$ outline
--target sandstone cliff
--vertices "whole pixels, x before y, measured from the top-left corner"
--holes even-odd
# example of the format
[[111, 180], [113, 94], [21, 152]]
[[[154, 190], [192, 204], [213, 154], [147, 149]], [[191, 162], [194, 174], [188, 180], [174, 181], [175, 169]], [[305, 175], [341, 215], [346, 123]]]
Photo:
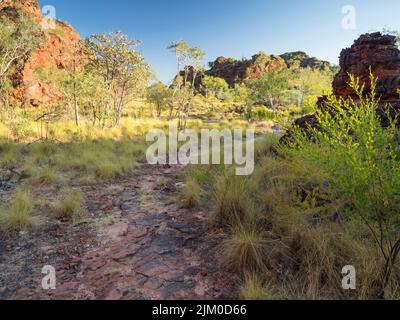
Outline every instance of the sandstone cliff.
[[19, 15], [24, 14], [31, 18], [34, 22], [41, 26], [43, 34], [43, 41], [38, 48], [31, 52], [25, 59], [24, 63], [17, 71], [10, 75], [15, 89], [13, 96], [16, 102], [22, 106], [36, 106], [55, 102], [61, 97], [60, 90], [53, 85], [38, 77], [37, 70], [42, 69], [51, 70], [55, 68], [62, 69], [71, 68], [76, 55], [80, 37], [73, 29], [70, 25], [60, 21], [56, 21], [52, 24], [46, 19], [42, 15], [39, 5], [38, 0], [3, 0], [0, 5], [0, 15], [7, 15], [13, 19], [17, 19]]

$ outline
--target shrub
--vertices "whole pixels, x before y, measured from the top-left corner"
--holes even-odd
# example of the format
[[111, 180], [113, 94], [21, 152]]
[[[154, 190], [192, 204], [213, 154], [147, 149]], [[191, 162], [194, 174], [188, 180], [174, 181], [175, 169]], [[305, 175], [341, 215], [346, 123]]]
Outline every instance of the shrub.
[[246, 300], [271, 300], [273, 299], [273, 295], [271, 294], [270, 289], [263, 286], [263, 283], [259, 276], [255, 274], [246, 274], [244, 282], [240, 289], [241, 296]]
[[263, 261], [263, 253], [266, 242], [260, 233], [256, 230], [254, 226], [242, 224], [232, 228], [227, 238], [221, 244], [219, 257], [222, 264], [227, 267], [241, 271], [245, 270], [248, 271], [256, 271], [263, 270], [265, 267]]
[[5, 232], [10, 233], [28, 230], [38, 226], [41, 221], [38, 217], [32, 215], [33, 206], [33, 202], [30, 194], [22, 190], [18, 190], [14, 198], [8, 207], [4, 207], [0, 209], [0, 229]]
[[187, 208], [192, 208], [196, 206], [199, 203], [200, 199], [201, 192], [200, 187], [196, 180], [191, 177], [186, 178], [186, 183], [183, 189], [183, 195], [184, 207]]
[[53, 207], [54, 211], [56, 217], [60, 219], [71, 219], [75, 217], [79, 213], [82, 206], [83, 200], [83, 196], [80, 191], [75, 191], [69, 190], [71, 191], [65, 191], [66, 195], [56, 203], [55, 203]]
[[303, 163], [316, 167], [325, 172], [327, 186], [339, 192], [343, 200], [349, 204], [345, 213], [347, 218], [353, 220], [360, 220], [370, 231], [369, 238], [377, 245], [386, 263], [382, 267], [382, 274], [376, 277], [382, 289], [376, 296], [382, 296], [390, 280], [400, 249], [400, 239], [398, 235], [398, 227], [400, 220], [399, 210], [400, 170], [398, 135], [396, 127], [396, 119], [391, 118], [388, 112], [386, 116], [390, 125], [386, 129], [382, 125], [382, 121], [377, 112], [379, 101], [375, 95], [376, 80], [371, 73], [371, 93], [365, 94], [364, 88], [355, 77], [351, 76], [350, 86], [354, 89], [359, 99], [357, 103], [351, 100], [345, 101], [331, 97], [327, 104], [328, 110], [320, 110], [316, 113], [320, 130], [312, 129], [312, 139], [307, 138], [306, 134], [298, 129], [295, 135], [295, 140], [291, 145], [292, 149], [285, 150], [288, 156], [294, 156]]
[[214, 188], [214, 199], [216, 207], [216, 216], [217, 220], [229, 225], [234, 225], [239, 224], [245, 221], [251, 210], [247, 190], [245, 177], [236, 176], [233, 170], [228, 169], [221, 174], [217, 179]]
[[252, 117], [256, 120], [271, 120], [275, 119], [275, 116], [273, 111], [263, 106], [259, 106], [252, 109]]

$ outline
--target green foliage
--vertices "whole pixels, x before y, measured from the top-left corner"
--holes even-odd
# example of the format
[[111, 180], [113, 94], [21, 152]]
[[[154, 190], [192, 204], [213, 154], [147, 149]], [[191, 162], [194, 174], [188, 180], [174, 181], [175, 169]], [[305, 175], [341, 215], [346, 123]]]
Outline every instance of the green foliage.
[[397, 257], [398, 227], [400, 220], [398, 201], [400, 186], [400, 169], [398, 135], [396, 127], [396, 120], [387, 115], [390, 122], [389, 128], [383, 128], [377, 112], [378, 100], [375, 95], [375, 88], [376, 81], [371, 74], [371, 94], [364, 95], [364, 85], [360, 84], [358, 80], [351, 76], [350, 86], [354, 89], [360, 101], [356, 103], [351, 100], [343, 101], [331, 97], [328, 103], [328, 112], [320, 109], [317, 113], [320, 130], [313, 129], [313, 140], [308, 140], [305, 134], [300, 131], [296, 131], [296, 138], [292, 145], [296, 149], [292, 151], [300, 160], [325, 172], [327, 183], [340, 193], [351, 206], [346, 212], [350, 218], [359, 219], [368, 227], [374, 240], [380, 249], [386, 261], [386, 268], [383, 273], [383, 289], [387, 284], [394, 264]]
[[[201, 68], [201, 63], [204, 57], [204, 52], [198, 47], [189, 47], [185, 41], [181, 40], [180, 41], [172, 42], [167, 49], [173, 53], [176, 58], [178, 71], [180, 71], [183, 66], [184, 71], [182, 77], [179, 73], [174, 82], [174, 92], [172, 97], [177, 106], [177, 111], [176, 115], [178, 119], [178, 125], [180, 129], [187, 127], [187, 120], [191, 111], [194, 95], [195, 97], [195, 87], [197, 76]], [[172, 108], [169, 114], [172, 115]], [[191, 80], [189, 77], [190, 74]]]
[[287, 90], [289, 86], [288, 77], [288, 71], [285, 69], [274, 69], [273, 71], [263, 74], [260, 78], [256, 78], [248, 80], [247, 84], [252, 91], [254, 96], [261, 102], [268, 102], [275, 113], [278, 106], [276, 104], [279, 100], [285, 90]]
[[275, 117], [272, 111], [269, 109], [263, 106], [260, 106], [253, 108], [252, 112], [253, 116], [252, 117], [257, 120], [263, 120], [274, 119]]
[[5, 100], [4, 96], [10, 87], [10, 83], [6, 77], [13, 67], [18, 67], [19, 65], [24, 59], [28, 53], [43, 41], [43, 34], [37, 25], [23, 14], [19, 14], [16, 19], [12, 19], [4, 15], [0, 15], [0, 99]]
[[136, 48], [141, 42], [137, 40], [130, 39], [120, 31], [115, 31], [110, 33], [93, 35], [85, 41], [86, 47], [92, 58], [91, 62], [92, 72], [96, 72], [102, 78], [109, 88], [109, 93], [112, 98], [112, 104], [115, 114], [115, 125], [119, 125], [125, 107], [129, 98], [143, 94], [146, 88], [151, 74], [149, 65], [145, 61], [141, 54]]
[[151, 103], [153, 103], [156, 107], [157, 116], [160, 117], [163, 111], [166, 110], [171, 103], [172, 94], [171, 90], [162, 83], [160, 82], [154, 84], [147, 89], [147, 100]]
[[229, 90], [229, 86], [227, 82], [224, 79], [216, 77], [209, 76], [205, 76], [202, 81], [202, 83], [204, 86], [206, 90], [206, 96], [216, 96], [220, 98]]

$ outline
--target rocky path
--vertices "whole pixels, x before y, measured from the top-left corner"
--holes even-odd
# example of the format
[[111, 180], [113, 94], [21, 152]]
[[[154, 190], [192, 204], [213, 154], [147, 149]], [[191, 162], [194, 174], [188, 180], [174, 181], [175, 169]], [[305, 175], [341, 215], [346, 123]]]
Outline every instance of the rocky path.
[[[36, 266], [32, 277], [24, 271], [13, 287], [7, 284], [3, 292], [5, 298], [72, 299], [234, 299], [233, 293], [236, 280], [233, 275], [219, 270], [215, 258], [215, 248], [218, 241], [218, 230], [212, 228], [208, 220], [208, 213], [200, 209], [188, 210], [181, 207], [176, 197], [176, 190], [181, 185], [179, 172], [181, 167], [156, 167], [143, 164], [139, 169], [140, 175], [110, 184], [88, 187], [85, 191], [87, 209], [97, 227], [77, 226], [75, 232], [58, 231], [57, 235], [53, 236], [50, 244], [43, 240], [39, 249], [34, 249], [26, 256], [22, 252], [19, 258], [31, 261], [25, 270]], [[45, 291], [41, 288], [42, 276], [36, 269], [43, 264], [53, 264], [57, 272], [57, 290]]]

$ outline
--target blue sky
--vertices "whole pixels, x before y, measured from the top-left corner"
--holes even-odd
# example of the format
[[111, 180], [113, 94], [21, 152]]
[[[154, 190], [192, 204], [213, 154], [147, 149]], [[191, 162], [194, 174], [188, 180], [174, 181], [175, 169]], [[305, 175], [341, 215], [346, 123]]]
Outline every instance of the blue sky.
[[[165, 49], [171, 41], [183, 39], [193, 46], [200, 46], [206, 53], [205, 64], [219, 56], [236, 57], [234, 58], [248, 57], [262, 50], [269, 54], [279, 54], [289, 51], [304, 51], [311, 55], [337, 64], [341, 49], [350, 45], [362, 33], [388, 28], [400, 30], [400, 0], [394, 0], [280, 0], [126, 0], [40, 0], [40, 6], [53, 5], [56, 9], [57, 18], [68, 22], [84, 37], [94, 33], [101, 33], [120, 29], [133, 38], [142, 40], [141, 51], [156, 73], [159, 79], [165, 82], [170, 81], [176, 71], [174, 57]], [[342, 28], [342, 7], [351, 4], [356, 10], [356, 30], [347, 30]]]

